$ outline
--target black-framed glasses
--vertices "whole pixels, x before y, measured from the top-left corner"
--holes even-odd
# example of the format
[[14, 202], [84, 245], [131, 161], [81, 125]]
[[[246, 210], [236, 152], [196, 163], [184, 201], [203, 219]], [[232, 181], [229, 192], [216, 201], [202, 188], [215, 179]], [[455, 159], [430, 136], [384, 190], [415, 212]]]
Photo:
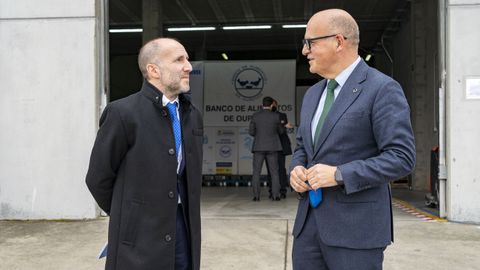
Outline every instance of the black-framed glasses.
[[[331, 35], [323, 36], [311, 38], [302, 40], [303, 46], [307, 46], [308, 50], [311, 50], [311, 46], [313, 43], [313, 41], [318, 40], [334, 37], [340, 34], [333, 34]], [[348, 38], [342, 35], [345, 40]]]

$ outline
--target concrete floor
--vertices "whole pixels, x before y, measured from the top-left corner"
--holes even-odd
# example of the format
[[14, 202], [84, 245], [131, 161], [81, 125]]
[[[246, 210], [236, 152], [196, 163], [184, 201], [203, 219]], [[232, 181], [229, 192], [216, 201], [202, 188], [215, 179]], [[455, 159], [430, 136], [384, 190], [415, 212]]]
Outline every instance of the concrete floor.
[[[203, 191], [202, 208], [202, 269], [207, 270], [241, 269], [276, 270], [291, 269], [291, 232], [297, 204], [296, 195], [291, 192], [287, 199], [279, 202], [271, 202], [264, 196], [260, 202], [252, 202], [249, 187], [205, 187]], [[100, 218], [96, 220], [80, 221], [0, 221], [0, 270], [58, 270], [69, 269], [87, 270], [103, 269], [104, 260], [95, 259], [106, 238], [108, 218]], [[430, 270], [449, 269], [480, 269], [480, 226], [438, 221], [428, 222], [398, 208], [394, 208], [395, 236], [395, 243], [386, 249], [384, 269], [390, 270], [419, 269]], [[394, 196], [401, 193], [402, 201], [408, 201], [408, 192], [402, 191], [394, 192]], [[411, 193], [418, 201], [418, 194]]]

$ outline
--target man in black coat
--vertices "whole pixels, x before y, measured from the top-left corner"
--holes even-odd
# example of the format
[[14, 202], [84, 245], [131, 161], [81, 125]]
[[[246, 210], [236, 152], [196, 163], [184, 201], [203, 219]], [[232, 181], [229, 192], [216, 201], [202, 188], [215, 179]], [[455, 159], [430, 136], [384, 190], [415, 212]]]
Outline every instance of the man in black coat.
[[189, 74], [192, 69], [186, 50], [177, 40], [166, 38], [159, 38], [146, 43], [140, 51], [138, 59], [139, 67], [145, 79], [140, 91], [130, 96], [110, 103], [105, 109], [100, 120], [100, 127], [92, 152], [86, 180], [87, 185], [98, 204], [110, 216], [106, 270], [159, 270], [200, 269], [200, 203], [203, 125], [200, 113], [191, 103], [185, 93], [189, 91]]

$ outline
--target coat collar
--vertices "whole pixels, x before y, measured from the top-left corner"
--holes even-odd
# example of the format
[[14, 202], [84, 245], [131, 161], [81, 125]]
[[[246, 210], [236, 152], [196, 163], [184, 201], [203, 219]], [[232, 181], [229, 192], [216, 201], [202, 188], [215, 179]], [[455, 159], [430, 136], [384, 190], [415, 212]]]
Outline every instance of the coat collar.
[[[162, 108], [164, 107], [162, 103], [163, 93], [157, 88], [149, 82], [146, 80], [144, 80], [141, 90], [141, 94], [158, 106]], [[181, 110], [184, 111], [189, 110], [191, 105], [190, 96], [189, 94], [183, 94], [183, 93], [178, 96]]]

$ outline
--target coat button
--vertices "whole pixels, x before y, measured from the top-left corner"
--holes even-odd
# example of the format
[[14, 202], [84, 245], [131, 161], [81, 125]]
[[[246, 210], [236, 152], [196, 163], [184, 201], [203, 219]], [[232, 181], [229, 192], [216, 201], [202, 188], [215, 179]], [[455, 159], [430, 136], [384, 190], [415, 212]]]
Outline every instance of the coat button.
[[174, 192], [170, 191], [168, 195], [170, 199], [171, 197], [171, 199], [174, 198]]
[[170, 242], [172, 239], [170, 235], [168, 234], [166, 235], [165, 236], [165, 241]]
[[168, 151], [169, 154], [171, 155], [175, 155], [175, 150], [172, 148], [171, 147]]

